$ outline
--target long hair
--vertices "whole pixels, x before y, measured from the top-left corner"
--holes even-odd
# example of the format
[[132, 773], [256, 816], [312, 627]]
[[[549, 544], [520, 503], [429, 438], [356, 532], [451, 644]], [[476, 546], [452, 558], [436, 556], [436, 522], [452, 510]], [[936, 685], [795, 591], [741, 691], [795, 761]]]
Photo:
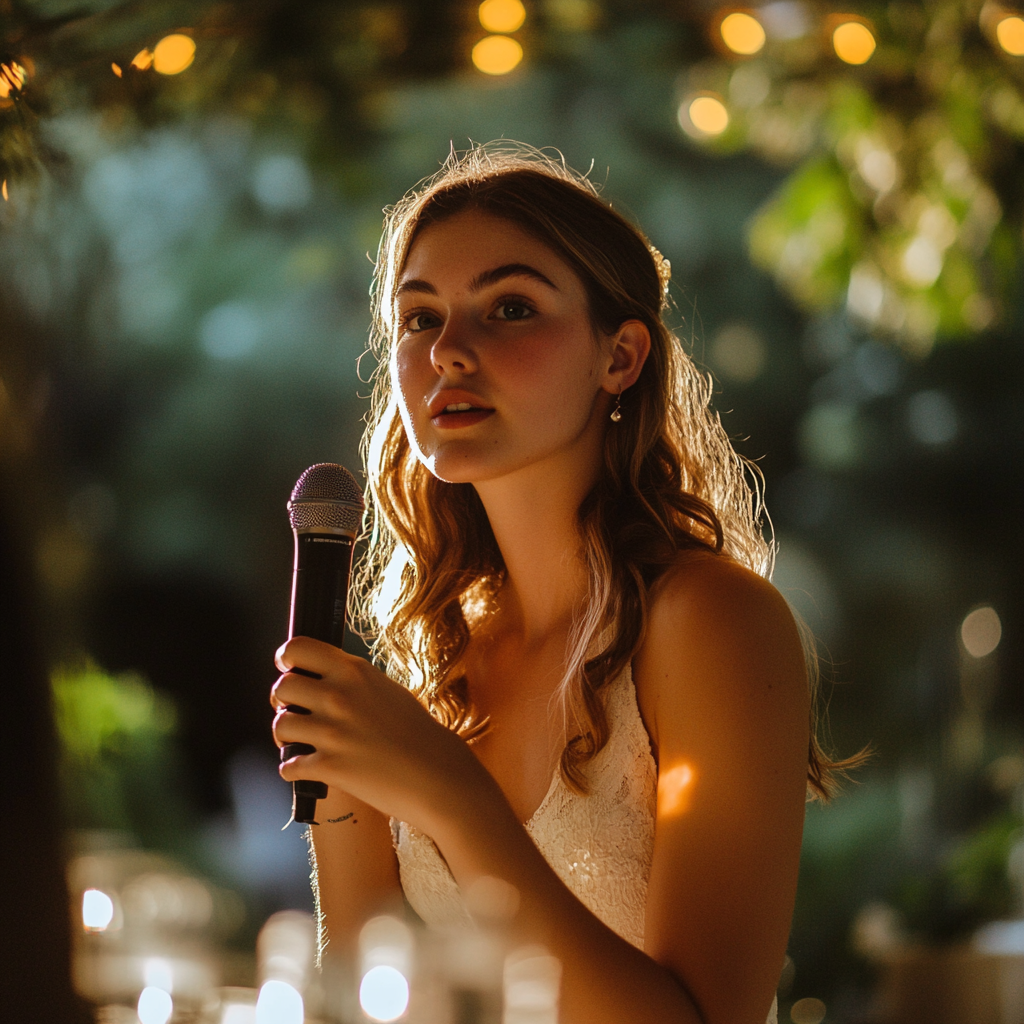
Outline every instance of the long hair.
[[[735, 560], [769, 578], [775, 551], [763, 535], [760, 471], [736, 453], [711, 403], [711, 380], [699, 371], [665, 323], [670, 267], [644, 235], [602, 199], [591, 181], [538, 150], [504, 140], [452, 155], [441, 170], [388, 209], [374, 276], [371, 348], [378, 361], [363, 448], [369, 483], [369, 544], [357, 568], [354, 608], [357, 623], [388, 672], [409, 687], [439, 721], [470, 739], [486, 727], [473, 710], [462, 665], [473, 626], [487, 613], [506, 571], [482, 503], [472, 485], [440, 482], [416, 458], [401, 420], [387, 365], [395, 331], [395, 287], [419, 230], [468, 210], [482, 211], [510, 222], [547, 245], [575, 272], [586, 290], [593, 328], [611, 334], [626, 320], [640, 320], [649, 329], [652, 347], [637, 382], [621, 395], [623, 418], [605, 434], [602, 474], [577, 511], [580, 548], [587, 572], [588, 592], [570, 630], [564, 674], [557, 694], [569, 738], [559, 762], [564, 781], [579, 792], [586, 791], [585, 764], [606, 744], [609, 733], [602, 691], [634, 657], [644, 637], [651, 587], [686, 549], [705, 549]], [[809, 791], [827, 799], [830, 771], [843, 767], [823, 755], [812, 727], [808, 771]]]

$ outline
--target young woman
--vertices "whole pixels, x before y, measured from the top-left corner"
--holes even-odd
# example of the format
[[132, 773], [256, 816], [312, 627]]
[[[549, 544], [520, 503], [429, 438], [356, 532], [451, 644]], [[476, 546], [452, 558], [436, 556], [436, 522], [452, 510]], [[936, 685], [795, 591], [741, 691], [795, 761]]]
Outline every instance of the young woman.
[[482, 877], [498, 877], [518, 890], [515, 937], [546, 946], [562, 963], [561, 1020], [567, 1024], [758, 1024], [775, 1017], [774, 993], [784, 957], [794, 899], [807, 787], [825, 796], [831, 768], [809, 729], [812, 701], [801, 641], [785, 601], [767, 581], [773, 551], [761, 534], [757, 496], [709, 403], [710, 389], [663, 322], [670, 268], [639, 231], [604, 202], [587, 180], [526, 147], [495, 143], [466, 153], [389, 212], [375, 285], [375, 338], [382, 359], [365, 446], [373, 524], [362, 579], [363, 609], [373, 609], [376, 660], [384, 669], [308, 638], [294, 638], [277, 652], [275, 740], [313, 744], [317, 752], [282, 764], [283, 778], [322, 780], [330, 787], [314, 837], [319, 906], [331, 954], [348, 952], [364, 920], [406, 899], [429, 924], [466, 915], [460, 894]]

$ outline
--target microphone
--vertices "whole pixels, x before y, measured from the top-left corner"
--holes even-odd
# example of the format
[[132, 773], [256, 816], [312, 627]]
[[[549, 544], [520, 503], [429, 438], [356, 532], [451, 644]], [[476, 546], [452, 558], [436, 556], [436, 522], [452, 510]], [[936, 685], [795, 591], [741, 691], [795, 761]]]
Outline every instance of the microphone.
[[[348, 588], [354, 542], [359, 530], [364, 509], [363, 495], [355, 479], [349, 471], [336, 463], [315, 464], [304, 471], [296, 483], [287, 506], [295, 545], [288, 637], [307, 636], [341, 648], [343, 639]], [[316, 801], [327, 796], [328, 788], [322, 781], [300, 780], [293, 783], [292, 822], [315, 824]], [[311, 744], [289, 743], [280, 748], [281, 762], [295, 756], [316, 752]], [[309, 715], [308, 709], [289, 704], [288, 711]], [[315, 674], [293, 667], [292, 672], [318, 678]]]

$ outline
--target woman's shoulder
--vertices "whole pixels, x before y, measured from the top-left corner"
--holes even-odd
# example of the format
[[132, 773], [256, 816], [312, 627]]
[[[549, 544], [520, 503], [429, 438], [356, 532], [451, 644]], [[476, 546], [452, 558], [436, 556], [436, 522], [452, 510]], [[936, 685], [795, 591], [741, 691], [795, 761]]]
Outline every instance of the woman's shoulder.
[[634, 661], [634, 676], [645, 721], [664, 722], [684, 713], [689, 718], [694, 706], [730, 708], [732, 714], [770, 715], [792, 720], [794, 708], [805, 721], [808, 692], [805, 662], [799, 633], [787, 602], [768, 580], [727, 556], [701, 550], [685, 551], [654, 585], [650, 595], [646, 633]]
[[767, 579], [725, 554], [698, 548], [683, 551], [654, 584], [650, 591], [648, 639], [666, 639], [659, 636], [663, 627], [669, 626], [672, 636], [688, 629], [725, 636], [732, 630], [756, 628], [759, 623], [796, 626], [786, 600]]

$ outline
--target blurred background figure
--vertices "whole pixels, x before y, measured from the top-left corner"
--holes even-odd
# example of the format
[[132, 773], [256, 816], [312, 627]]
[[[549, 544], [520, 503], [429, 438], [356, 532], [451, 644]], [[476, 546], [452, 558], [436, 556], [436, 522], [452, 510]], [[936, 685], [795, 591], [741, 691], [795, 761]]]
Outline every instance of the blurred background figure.
[[17, 913], [10, 915], [27, 1020], [75, 1019], [67, 960], [131, 951], [104, 983], [76, 973], [84, 996], [147, 1021], [193, 1008], [237, 1022], [256, 1012], [256, 935], [272, 913], [311, 910], [304, 838], [287, 821], [289, 791], [276, 777], [265, 694], [276, 673], [270, 655], [284, 638], [291, 541], [283, 503], [302, 468], [329, 459], [356, 469], [367, 385], [368, 289], [384, 203], [439, 166], [451, 148], [502, 136], [559, 149], [643, 225], [672, 264], [677, 326], [716, 383], [716, 406], [739, 448], [764, 470], [778, 556], [775, 582], [816, 635], [830, 684], [833, 744], [843, 754], [872, 743], [877, 756], [832, 807], [809, 810], [797, 912], [780, 994], [780, 1019], [800, 1024], [955, 1020], [1018, 1024], [1023, 1012], [1024, 736], [1021, 631], [1024, 313], [1024, 14], [1016, 7], [962, 0], [839, 5], [783, 0], [750, 6], [606, 0], [380, 0], [261, 4], [26, 0], [3, 10], [0, 34], [0, 447], [5, 665], [19, 754], [9, 762]]

